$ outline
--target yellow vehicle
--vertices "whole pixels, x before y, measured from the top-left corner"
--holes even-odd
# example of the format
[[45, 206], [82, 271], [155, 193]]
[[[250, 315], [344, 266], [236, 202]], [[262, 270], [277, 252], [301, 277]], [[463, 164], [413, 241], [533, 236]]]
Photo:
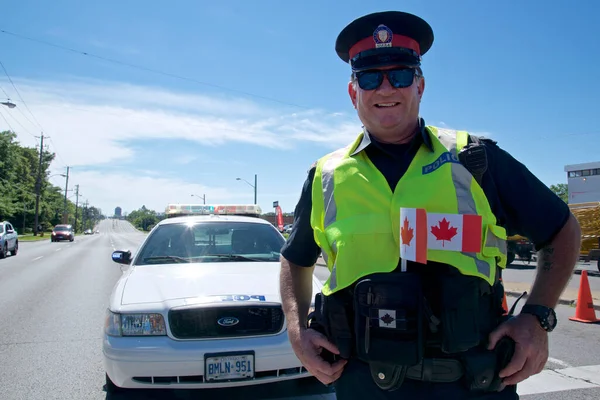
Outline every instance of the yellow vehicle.
[[586, 203], [580, 203], [568, 204], [571, 211], [578, 221], [580, 225], [582, 233], [582, 242], [580, 256], [581, 261], [590, 262], [596, 261], [598, 270], [600, 271], [600, 202], [588, 202]]

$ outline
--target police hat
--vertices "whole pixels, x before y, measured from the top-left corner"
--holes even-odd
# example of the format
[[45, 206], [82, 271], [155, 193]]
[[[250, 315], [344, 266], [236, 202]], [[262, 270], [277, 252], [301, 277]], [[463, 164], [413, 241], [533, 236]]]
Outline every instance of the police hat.
[[342, 30], [337, 38], [335, 47], [338, 55], [344, 62], [349, 62], [353, 71], [368, 69], [391, 65], [420, 66], [421, 57], [431, 48], [434, 39], [432, 29], [426, 21], [412, 14], [396, 11], [388, 11], [369, 14], [353, 21]]

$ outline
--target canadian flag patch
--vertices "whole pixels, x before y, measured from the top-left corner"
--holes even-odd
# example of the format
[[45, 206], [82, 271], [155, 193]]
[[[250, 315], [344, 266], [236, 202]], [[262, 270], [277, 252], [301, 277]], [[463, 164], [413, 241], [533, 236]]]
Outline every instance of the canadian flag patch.
[[428, 213], [427, 218], [428, 231], [427, 244], [428, 249], [437, 250], [445, 250], [477, 253], [481, 251], [482, 243], [482, 217], [478, 215], [454, 214]]

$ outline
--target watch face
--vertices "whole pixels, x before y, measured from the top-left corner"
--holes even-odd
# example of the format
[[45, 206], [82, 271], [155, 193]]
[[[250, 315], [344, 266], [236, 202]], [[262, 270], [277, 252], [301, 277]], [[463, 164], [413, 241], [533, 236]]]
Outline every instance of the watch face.
[[548, 322], [550, 328], [553, 329], [555, 328], [557, 324], [557, 320], [555, 312], [552, 310], [550, 310], [550, 311], [547, 318]]

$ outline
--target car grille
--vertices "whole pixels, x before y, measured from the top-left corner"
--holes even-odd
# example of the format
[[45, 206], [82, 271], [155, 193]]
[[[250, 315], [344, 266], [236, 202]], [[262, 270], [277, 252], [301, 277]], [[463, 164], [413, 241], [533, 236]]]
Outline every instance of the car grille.
[[[229, 307], [200, 308], [177, 310], [170, 310], [169, 315], [169, 324], [173, 337], [180, 339], [192, 339], [234, 337], [238, 337], [275, 334], [281, 331], [284, 321], [283, 311], [280, 306], [233, 306]], [[232, 319], [237, 319], [238, 323], [230, 326], [222, 326], [217, 322], [223, 318]]]

